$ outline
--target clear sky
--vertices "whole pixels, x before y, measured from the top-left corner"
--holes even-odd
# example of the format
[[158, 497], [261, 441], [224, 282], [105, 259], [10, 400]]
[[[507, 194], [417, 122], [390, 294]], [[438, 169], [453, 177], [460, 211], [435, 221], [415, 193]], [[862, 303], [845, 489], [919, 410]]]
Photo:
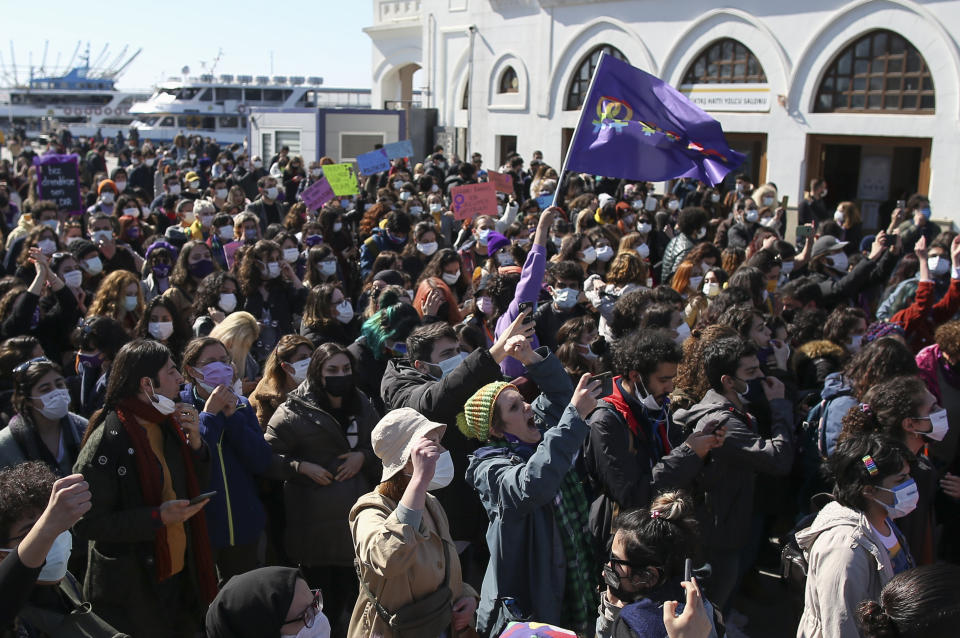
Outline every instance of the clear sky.
[[[361, 29], [374, 23], [372, 0], [293, 0], [288, 2], [241, 0], [167, 0], [163, 2], [86, 2], [50, 0], [37, 5], [19, 4], [20, 9], [7, 10], [0, 51], [6, 72], [11, 70], [11, 40], [21, 83], [28, 75], [30, 52], [34, 67], [38, 67], [43, 56], [45, 40], [49, 40], [47, 69], [55, 63], [59, 52], [61, 67], [68, 62], [78, 42], [82, 40], [81, 52], [89, 41], [93, 60], [109, 44], [106, 60], [113, 61], [128, 44], [128, 56], [141, 47], [143, 51], [126, 69], [117, 81], [120, 88], [148, 88], [189, 66], [191, 75], [206, 74], [217, 54], [223, 49], [215, 74], [271, 75], [271, 51], [273, 55], [273, 75], [322, 76], [325, 86], [360, 88], [371, 87], [371, 42]], [[0, 86], [11, 81], [0, 72]]]

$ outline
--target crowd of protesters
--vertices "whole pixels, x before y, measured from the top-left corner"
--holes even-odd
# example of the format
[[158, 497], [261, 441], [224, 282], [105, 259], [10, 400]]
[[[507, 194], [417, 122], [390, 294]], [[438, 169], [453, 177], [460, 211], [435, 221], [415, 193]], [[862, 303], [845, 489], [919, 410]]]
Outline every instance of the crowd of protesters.
[[[794, 567], [776, 595], [796, 601], [794, 624], [800, 637], [948, 636], [960, 618], [960, 466], [960, 398], [960, 236], [931, 222], [931, 201], [908, 193], [884, 230], [864, 229], [855, 201], [828, 206], [826, 181], [814, 180], [791, 226], [775, 184], [753, 185], [745, 174], [732, 175], [727, 189], [681, 178], [661, 194], [650, 183], [557, 172], [535, 151], [528, 164], [515, 152], [496, 170], [512, 179], [493, 213], [458, 220], [450, 209], [450, 189], [489, 178], [479, 153], [463, 161], [437, 147], [426, 157], [394, 160], [389, 171], [359, 178], [358, 191], [311, 210], [300, 198], [333, 160], [302, 158], [284, 147], [273, 157], [250, 156], [243, 146], [181, 135], [168, 144], [118, 138], [117, 143], [56, 138], [0, 162], [0, 227], [3, 237], [0, 320], [0, 629], [4, 636], [418, 637], [523, 636], [737, 636], [750, 631], [750, 619], [735, 608], [772, 571]], [[34, 154], [77, 154], [83, 210], [69, 211], [39, 197]]]

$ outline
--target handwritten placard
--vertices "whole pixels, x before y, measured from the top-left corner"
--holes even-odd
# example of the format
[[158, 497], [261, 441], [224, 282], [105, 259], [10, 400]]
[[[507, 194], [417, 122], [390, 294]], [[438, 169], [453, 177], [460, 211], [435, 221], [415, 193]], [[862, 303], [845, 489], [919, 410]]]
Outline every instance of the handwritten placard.
[[504, 174], [493, 171], [487, 171], [488, 181], [493, 184], [498, 192], [507, 193], [513, 193], [512, 178], [509, 174]]
[[334, 195], [341, 196], [357, 195], [359, 193], [357, 176], [357, 172], [351, 164], [347, 163], [333, 164], [323, 166], [324, 176], [328, 181], [332, 188]]
[[388, 159], [407, 158], [413, 156], [414, 152], [411, 140], [404, 140], [398, 142], [386, 144], [383, 150], [385, 149]]
[[468, 184], [452, 188], [450, 194], [452, 203], [451, 208], [456, 219], [468, 219], [480, 215], [497, 215], [497, 202], [496, 189], [492, 183]]
[[390, 161], [384, 148], [382, 148], [361, 155], [356, 158], [357, 165], [360, 171], [363, 175], [372, 175], [390, 169]]
[[78, 167], [79, 157], [75, 154], [62, 155], [58, 154], [49, 154], [41, 156], [35, 156], [32, 163], [37, 167], [38, 185], [38, 194], [42, 200], [51, 200], [55, 202], [60, 210], [75, 214], [82, 214], [83, 208], [79, 190]]
[[335, 194], [326, 176], [321, 176], [320, 178], [301, 193], [301, 199], [309, 210], [318, 210], [328, 201], [334, 198]]

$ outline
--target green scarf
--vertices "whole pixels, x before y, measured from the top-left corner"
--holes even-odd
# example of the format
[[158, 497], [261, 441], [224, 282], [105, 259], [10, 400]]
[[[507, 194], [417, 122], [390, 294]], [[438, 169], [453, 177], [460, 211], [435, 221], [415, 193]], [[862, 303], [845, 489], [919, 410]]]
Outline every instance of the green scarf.
[[[563, 601], [563, 626], [581, 632], [589, 630], [595, 622], [598, 603], [596, 574], [599, 564], [594, 553], [594, 548], [587, 535], [589, 504], [577, 471], [571, 468], [566, 474], [553, 503], [555, 521], [559, 527], [565, 558], [565, 585]], [[499, 439], [486, 444], [491, 447], [507, 448], [513, 451], [532, 451], [536, 447], [522, 444], [513, 444]]]

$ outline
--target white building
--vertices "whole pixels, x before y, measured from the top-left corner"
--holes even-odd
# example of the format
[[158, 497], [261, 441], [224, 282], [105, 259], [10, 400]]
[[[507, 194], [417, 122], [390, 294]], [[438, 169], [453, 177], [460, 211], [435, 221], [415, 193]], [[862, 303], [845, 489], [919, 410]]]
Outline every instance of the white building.
[[936, 217], [960, 220], [960, 53], [956, 37], [960, 30], [960, 2], [897, 0], [808, 0], [801, 2], [742, 0], [724, 9], [707, 0], [672, 2], [648, 0], [373, 0], [375, 24], [365, 29], [373, 44], [373, 107], [381, 109], [386, 101], [409, 100], [413, 88], [423, 89], [423, 106], [437, 109], [439, 126], [459, 135], [458, 153], [465, 152], [464, 136], [469, 135], [469, 150], [482, 152], [486, 166], [493, 167], [512, 149], [528, 159], [534, 150], [542, 150], [546, 163], [559, 167], [580, 113], [578, 108], [602, 48], [686, 91], [720, 121], [731, 145], [749, 156], [743, 169], [758, 183], [773, 181], [794, 206], [812, 177], [826, 176], [832, 202], [850, 198], [861, 203], [868, 228], [905, 193], [919, 191], [930, 195]]

